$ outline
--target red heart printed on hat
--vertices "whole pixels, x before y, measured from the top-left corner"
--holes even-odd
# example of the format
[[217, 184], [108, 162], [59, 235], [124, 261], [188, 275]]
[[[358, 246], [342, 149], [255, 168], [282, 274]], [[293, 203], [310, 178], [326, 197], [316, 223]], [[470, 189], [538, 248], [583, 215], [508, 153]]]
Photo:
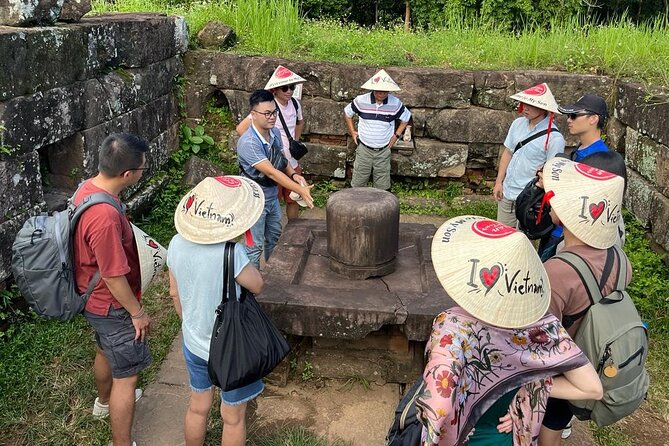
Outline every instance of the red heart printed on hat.
[[147, 245], [153, 249], [157, 249], [159, 248], [157, 244], [154, 240], [149, 240]]
[[188, 211], [192, 205], [195, 200], [195, 195], [191, 195], [187, 200], [185, 204], [186, 211]]
[[589, 205], [589, 212], [593, 219], [593, 222], [597, 220], [602, 214], [604, 210], [605, 206], [605, 203], [606, 202], [602, 201], [597, 204], [593, 203]]
[[539, 96], [545, 94], [547, 90], [545, 84], [541, 84], [527, 89], [523, 91], [525, 94]]
[[382, 79], [380, 78], [382, 77], [378, 76], [373, 79], [373, 83], [377, 83]]
[[281, 66], [279, 66], [275, 73], [276, 77], [281, 79], [290, 77], [293, 73], [292, 71], [285, 67]]
[[501, 275], [501, 268], [499, 265], [495, 265], [490, 268], [482, 268], [480, 271], [480, 277], [483, 284], [489, 291], [496, 283], [499, 279]]

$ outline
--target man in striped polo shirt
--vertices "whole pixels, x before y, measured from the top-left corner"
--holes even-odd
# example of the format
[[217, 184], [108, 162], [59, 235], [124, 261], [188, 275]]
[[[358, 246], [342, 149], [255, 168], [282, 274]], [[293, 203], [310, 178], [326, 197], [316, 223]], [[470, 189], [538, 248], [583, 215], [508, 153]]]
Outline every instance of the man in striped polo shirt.
[[[398, 98], [388, 92], [400, 90], [399, 85], [383, 70], [381, 70], [360, 87], [372, 91], [358, 96], [344, 108], [345, 118], [349, 132], [357, 145], [351, 183], [351, 187], [365, 187], [372, 175], [374, 187], [385, 190], [390, 190], [390, 174], [391, 148], [397, 141], [408, 124], [411, 114]], [[356, 132], [352, 118], [357, 114], [359, 118]], [[399, 128], [395, 128], [396, 119], [401, 121]]]

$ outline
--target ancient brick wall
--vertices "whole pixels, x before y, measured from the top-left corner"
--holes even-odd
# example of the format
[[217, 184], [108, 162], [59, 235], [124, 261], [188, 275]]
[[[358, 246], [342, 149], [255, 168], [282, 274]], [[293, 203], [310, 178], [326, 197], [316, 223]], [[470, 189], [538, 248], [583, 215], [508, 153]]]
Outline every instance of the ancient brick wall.
[[126, 131], [135, 133], [150, 141], [150, 152], [147, 157], [150, 168], [145, 174], [142, 182], [129, 191], [127, 198], [145, 186], [151, 175], [165, 163], [171, 150], [178, 146], [178, 116], [174, 85], [176, 77], [183, 74], [182, 56], [187, 47], [187, 33], [183, 19], [152, 14], [118, 14], [85, 19], [79, 23], [37, 28], [0, 27], [0, 123], [3, 127], [2, 138], [3, 149], [0, 160], [0, 281], [9, 277], [10, 248], [17, 230], [30, 213], [48, 209], [47, 201], [57, 203], [70, 194], [81, 180], [96, 173], [98, 150], [101, 142], [111, 132]]
[[[585, 93], [596, 93], [607, 99], [612, 116], [605, 131], [608, 145], [626, 155], [629, 183], [625, 204], [640, 220], [651, 228], [653, 240], [669, 251], [669, 126], [669, 99], [662, 95], [650, 95], [641, 86], [602, 76], [536, 71], [513, 72], [465, 71], [422, 68], [385, 68], [402, 89], [397, 95], [413, 112], [416, 146], [398, 144], [393, 150], [391, 168], [394, 175], [423, 178], [463, 178], [494, 177], [501, 148], [510, 123], [516, 117], [514, 101], [508, 99], [514, 92], [547, 81], [559, 104], [572, 103]], [[376, 67], [241, 56], [206, 50], [199, 50], [186, 53], [186, 111], [189, 118], [200, 118], [207, 102], [214, 94], [225, 97], [236, 121], [248, 114], [248, 99], [252, 91], [263, 87], [277, 65], [284, 64], [306, 79], [302, 101], [306, 121], [303, 136], [311, 151], [301, 162], [305, 173], [342, 179], [352, 165], [355, 148], [344, 123], [343, 107], [362, 91], [359, 87], [378, 69]], [[578, 142], [568, 134], [565, 116], [558, 116], [556, 121], [571, 149]]]

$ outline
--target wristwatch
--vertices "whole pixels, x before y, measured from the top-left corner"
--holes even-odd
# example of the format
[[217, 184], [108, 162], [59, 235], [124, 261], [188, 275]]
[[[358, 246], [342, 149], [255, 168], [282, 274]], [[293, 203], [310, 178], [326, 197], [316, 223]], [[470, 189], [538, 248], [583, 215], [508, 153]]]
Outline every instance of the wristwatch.
[[395, 136], [397, 139], [401, 139], [401, 136], [403, 135], [399, 134], [396, 133]]

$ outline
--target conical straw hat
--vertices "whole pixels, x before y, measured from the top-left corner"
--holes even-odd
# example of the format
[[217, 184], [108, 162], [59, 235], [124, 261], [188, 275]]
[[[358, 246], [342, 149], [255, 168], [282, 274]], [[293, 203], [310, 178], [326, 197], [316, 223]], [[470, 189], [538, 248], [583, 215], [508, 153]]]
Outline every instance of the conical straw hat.
[[258, 184], [248, 178], [237, 176], [223, 176], [214, 178], [208, 177], [203, 180], [184, 196], [177, 207], [174, 218], [175, 226], [179, 234], [190, 241], [201, 244], [213, 244], [231, 240], [247, 231], [259, 219], [264, 207], [264, 193]]
[[506, 328], [519, 328], [532, 324], [544, 316], [550, 303], [550, 286], [548, 277], [539, 257], [528, 238], [517, 230], [493, 220], [477, 216], [461, 216], [446, 221], [435, 233], [432, 243], [432, 260], [436, 274], [444, 289], [455, 302], [471, 315], [485, 323]]
[[624, 188], [624, 179], [609, 172], [563, 158], [551, 158], [544, 166], [543, 175], [544, 188], [547, 194], [551, 195], [550, 204], [563, 225], [580, 240], [590, 246], [600, 249], [606, 249], [614, 245], [618, 237], [618, 227], [622, 216], [621, 212]]
[[275, 70], [271, 77], [263, 89], [268, 90], [287, 85], [306, 82], [306, 80], [295, 73], [289, 69], [281, 65], [279, 65]]
[[133, 230], [135, 242], [138, 254], [140, 267], [141, 285], [142, 294], [144, 293], [154, 278], [163, 268], [166, 261], [167, 253], [164, 247], [160, 245], [157, 241], [133, 224], [131, 224]]
[[510, 96], [510, 98], [553, 113], [560, 114], [557, 103], [550, 89], [546, 83], [542, 83]]
[[391, 78], [385, 70], [381, 69], [372, 77], [364, 84], [360, 87], [368, 90], [379, 91], [399, 91], [400, 89], [399, 85]]

